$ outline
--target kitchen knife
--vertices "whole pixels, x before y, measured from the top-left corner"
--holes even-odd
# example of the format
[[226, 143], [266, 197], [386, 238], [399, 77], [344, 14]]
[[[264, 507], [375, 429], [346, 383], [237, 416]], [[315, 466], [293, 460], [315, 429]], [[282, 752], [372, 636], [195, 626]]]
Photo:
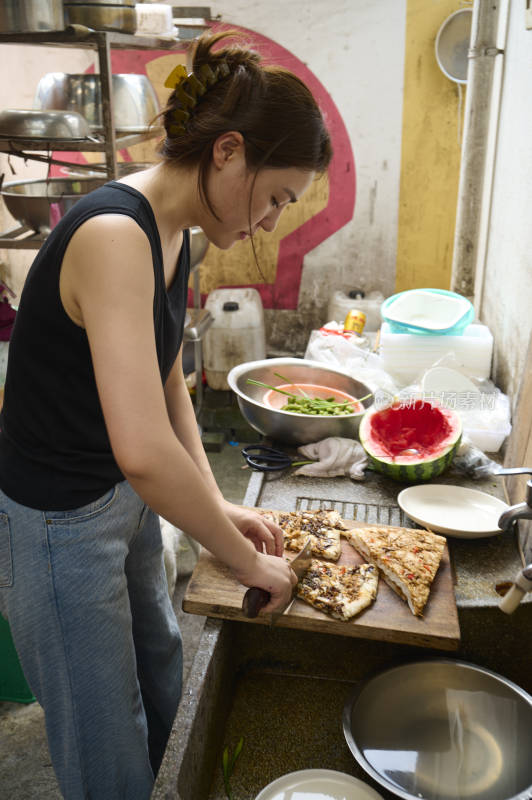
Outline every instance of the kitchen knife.
[[[258, 587], [252, 587], [247, 590], [244, 596], [242, 604], [242, 612], [249, 618], [255, 618], [259, 612], [270, 600], [270, 593]], [[299, 581], [303, 576], [310, 566], [312, 556], [311, 551], [311, 540], [309, 536], [303, 548], [293, 560], [289, 563], [291, 567], [296, 574]], [[291, 597], [285, 606], [279, 609], [272, 615], [274, 619], [281, 615], [288, 607], [291, 603], [295, 595], [296, 587], [294, 585]]]

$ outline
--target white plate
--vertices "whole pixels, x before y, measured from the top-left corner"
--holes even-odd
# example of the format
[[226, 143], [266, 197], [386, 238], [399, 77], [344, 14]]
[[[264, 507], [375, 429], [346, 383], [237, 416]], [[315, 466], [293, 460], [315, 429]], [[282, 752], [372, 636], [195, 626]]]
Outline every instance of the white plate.
[[499, 534], [498, 520], [500, 515], [510, 507], [499, 499], [483, 492], [458, 486], [435, 484], [423, 484], [410, 487], [400, 492], [397, 499], [400, 507], [411, 519], [433, 531], [444, 533], [460, 538], [477, 538]]
[[336, 771], [324, 769], [308, 769], [294, 772], [284, 775], [268, 785], [256, 796], [255, 800], [383, 800], [381, 796], [372, 788], [363, 782], [349, 775]]

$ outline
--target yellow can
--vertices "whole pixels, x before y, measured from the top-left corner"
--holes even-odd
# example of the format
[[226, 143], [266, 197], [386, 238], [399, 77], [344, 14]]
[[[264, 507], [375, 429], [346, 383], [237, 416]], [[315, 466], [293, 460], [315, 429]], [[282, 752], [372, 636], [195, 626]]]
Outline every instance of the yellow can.
[[361, 335], [364, 328], [366, 320], [366, 314], [362, 311], [355, 309], [353, 309], [348, 312], [344, 322], [344, 331], [350, 331]]

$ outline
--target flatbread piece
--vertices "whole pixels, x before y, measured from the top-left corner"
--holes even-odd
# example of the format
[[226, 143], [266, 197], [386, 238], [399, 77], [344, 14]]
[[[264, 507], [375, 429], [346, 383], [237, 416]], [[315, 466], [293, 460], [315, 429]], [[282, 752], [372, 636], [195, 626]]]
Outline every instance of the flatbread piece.
[[339, 559], [341, 552], [341, 532], [348, 532], [338, 512], [331, 510], [324, 510], [293, 512], [265, 511], [260, 510], [261, 514], [275, 522], [283, 531], [285, 549], [298, 552], [302, 549], [309, 537], [311, 541], [312, 555], [334, 561]]
[[421, 616], [429, 596], [432, 584], [439, 566], [446, 541], [445, 537], [423, 530], [415, 530], [398, 527], [388, 526], [384, 527], [365, 527], [355, 528], [348, 532], [346, 537], [351, 545], [368, 561], [376, 565], [387, 583], [408, 605], [414, 615]]
[[327, 613], [340, 620], [347, 621], [371, 604], [376, 597], [378, 584], [378, 570], [373, 564], [365, 564], [353, 566], [342, 566], [335, 564], [325, 563], [316, 559], [312, 559], [311, 565], [297, 586], [296, 592], [297, 596], [316, 608]]

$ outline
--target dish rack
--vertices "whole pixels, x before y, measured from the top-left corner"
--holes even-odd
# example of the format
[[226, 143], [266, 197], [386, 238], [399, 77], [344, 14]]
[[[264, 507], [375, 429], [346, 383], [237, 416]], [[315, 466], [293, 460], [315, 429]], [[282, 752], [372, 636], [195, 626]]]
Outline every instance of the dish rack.
[[[64, 30], [27, 33], [0, 33], [0, 44], [55, 46], [97, 50], [101, 83], [103, 134], [86, 140], [58, 139], [0, 139], [0, 152], [27, 159], [63, 166], [71, 166], [71, 162], [52, 157], [51, 152], [104, 152], [108, 179], [117, 178], [117, 151], [161, 134], [161, 129], [154, 129], [141, 133], [116, 136], [111, 86], [112, 82], [111, 49], [129, 49], [173, 50], [183, 48], [185, 40], [144, 36], [108, 31], [95, 31], [80, 25], [71, 25]], [[46, 238], [21, 224], [0, 234], [0, 247], [7, 249], [39, 249]], [[86, 167], [93, 168], [93, 164]]]
[[[159, 127], [145, 132], [116, 136], [112, 92], [111, 49], [172, 50], [181, 49], [190, 42], [190, 31], [198, 33], [197, 24], [195, 28], [179, 27], [180, 38], [172, 39], [107, 31], [95, 31], [80, 25], [71, 25], [64, 30], [27, 33], [0, 33], [0, 44], [56, 46], [97, 50], [101, 85], [103, 133], [86, 140], [56, 139], [52, 141], [44, 139], [0, 139], [0, 152], [27, 159], [63, 166], [71, 166], [71, 162], [65, 161], [51, 155], [52, 152], [104, 152], [108, 179], [117, 179], [117, 151], [162, 134]], [[193, 316], [185, 331], [185, 340], [192, 342], [194, 346], [194, 365], [198, 386], [196, 396], [196, 416], [199, 412], [202, 401], [202, 340], [206, 331], [212, 323], [212, 316], [201, 307], [199, 285], [199, 263], [192, 265], [193, 281]], [[35, 231], [22, 223], [0, 234], [0, 248], [24, 250], [39, 249], [46, 239], [46, 235]], [[88, 164], [87, 169], [93, 169], [94, 165]], [[76, 164], [83, 170], [84, 165]], [[195, 23], [204, 21], [194, 19]]]

